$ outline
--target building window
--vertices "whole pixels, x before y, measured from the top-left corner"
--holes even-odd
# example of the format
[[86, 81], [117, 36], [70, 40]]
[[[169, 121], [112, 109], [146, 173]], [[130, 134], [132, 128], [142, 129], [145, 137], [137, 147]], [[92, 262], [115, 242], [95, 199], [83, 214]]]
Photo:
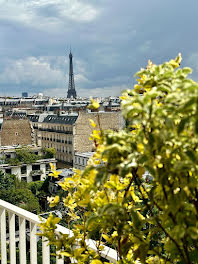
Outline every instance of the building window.
[[46, 170], [51, 170], [51, 168], [49, 164], [47, 162], [46, 166]]
[[5, 169], [5, 173], [7, 174], [11, 174], [11, 169]]
[[32, 165], [32, 170], [40, 170], [40, 165], [38, 164], [34, 164], [36, 165]]
[[21, 169], [21, 174], [26, 174], [27, 172], [27, 167], [26, 166], [22, 166]]
[[41, 176], [39, 175], [34, 175], [36, 176], [32, 176], [32, 181], [40, 181], [41, 180]]
[[10, 154], [6, 154], [6, 159], [10, 159], [11, 157], [11, 155]]
[[27, 177], [21, 177], [21, 181], [27, 182]]

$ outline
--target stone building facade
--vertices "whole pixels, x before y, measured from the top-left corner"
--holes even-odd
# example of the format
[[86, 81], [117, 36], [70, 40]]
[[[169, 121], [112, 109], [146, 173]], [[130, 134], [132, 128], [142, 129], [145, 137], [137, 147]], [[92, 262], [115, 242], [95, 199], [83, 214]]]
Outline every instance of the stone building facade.
[[[97, 124], [98, 122], [98, 113], [82, 111], [77, 114], [73, 113], [70, 114], [57, 116], [58, 115], [49, 115], [45, 117], [43, 121], [38, 123], [37, 141], [39, 145], [45, 148], [55, 148], [56, 152], [56, 159], [65, 163], [71, 166], [73, 165], [74, 155], [77, 152], [81, 153], [94, 151], [94, 146], [93, 142], [89, 140], [90, 134], [92, 133], [93, 127], [91, 127], [89, 119], [91, 119]], [[103, 130], [110, 129], [117, 130], [123, 126], [122, 116], [120, 112], [100, 112], [99, 115], [101, 127]], [[98, 124], [96, 129], [100, 129], [99, 128]]]
[[94, 152], [87, 152], [79, 153], [77, 151], [74, 155], [73, 167], [76, 169], [80, 169], [81, 170], [85, 169], [86, 166], [90, 158], [93, 156]]
[[74, 153], [73, 147], [74, 125], [79, 115], [75, 114], [71, 114], [69, 115], [63, 115], [59, 116], [55, 115], [49, 115], [45, 118], [44, 118], [43, 122], [39, 122], [38, 127], [38, 132], [37, 134], [38, 138], [37, 140], [39, 145], [40, 145], [45, 148], [54, 148], [56, 151], [56, 159], [65, 163], [71, 166], [72, 166], [73, 162], [73, 151]]
[[[93, 129], [93, 128], [90, 124], [90, 119], [92, 119], [97, 125], [95, 129], [99, 129], [98, 121], [100, 124], [101, 129], [105, 130], [110, 129], [115, 130], [119, 130], [123, 125], [122, 117], [120, 112], [101, 112], [97, 113], [93, 112], [79, 112], [79, 114], [78, 118], [75, 123], [74, 128], [74, 137], [73, 144], [74, 152], [78, 152], [80, 153], [85, 152], [89, 152], [94, 151], [94, 146], [93, 142], [89, 140], [90, 134], [92, 133]], [[99, 117], [99, 122], [98, 120]]]
[[1, 144], [2, 146], [15, 145], [30, 145], [34, 144], [35, 139], [34, 136], [34, 132], [32, 128], [31, 124], [28, 119], [4, 119], [2, 124], [1, 131]]

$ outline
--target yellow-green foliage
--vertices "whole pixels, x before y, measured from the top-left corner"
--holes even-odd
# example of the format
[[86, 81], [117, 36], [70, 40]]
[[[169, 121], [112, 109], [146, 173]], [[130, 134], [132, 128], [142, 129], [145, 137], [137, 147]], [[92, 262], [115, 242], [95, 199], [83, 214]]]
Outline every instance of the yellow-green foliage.
[[[75, 170], [75, 176], [66, 179], [60, 186], [69, 193], [63, 200], [64, 204], [68, 209], [70, 222], [66, 223], [68, 228], [72, 228], [74, 235], [70, 237], [63, 235], [54, 235], [55, 225], [58, 221], [51, 216], [46, 223], [42, 224], [43, 233], [51, 243], [56, 245], [63, 255], [76, 258], [79, 263], [90, 263], [95, 264], [103, 263], [100, 252], [105, 244], [117, 250], [119, 258], [118, 263], [134, 263], [138, 260], [142, 263], [189, 263], [198, 263], [198, 137], [198, 84], [187, 77], [192, 70], [188, 68], [178, 68], [181, 60], [180, 55], [175, 59], [158, 66], [149, 62], [148, 67], [140, 70], [136, 75], [138, 83], [134, 88], [123, 93], [122, 98], [122, 112], [127, 124], [126, 129], [118, 131], [100, 131], [94, 130], [91, 138], [96, 143], [97, 149], [84, 171]], [[86, 238], [94, 238], [99, 252], [92, 252], [87, 246]], [[145, 171], [150, 172], [150, 180], [143, 176]], [[52, 207], [60, 201], [55, 197], [52, 201]], [[93, 108], [98, 105], [92, 100]], [[95, 126], [91, 120], [93, 128]]]

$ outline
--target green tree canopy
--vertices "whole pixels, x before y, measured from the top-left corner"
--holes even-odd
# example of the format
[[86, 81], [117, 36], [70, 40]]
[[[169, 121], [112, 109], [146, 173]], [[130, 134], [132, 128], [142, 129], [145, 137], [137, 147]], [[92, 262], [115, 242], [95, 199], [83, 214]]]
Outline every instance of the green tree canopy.
[[43, 158], [47, 158], [45, 159], [50, 158], [54, 158], [56, 153], [56, 150], [53, 148], [43, 148], [42, 150], [44, 154], [43, 157]]
[[5, 190], [6, 190], [12, 187], [15, 182], [16, 176], [14, 175], [4, 174], [1, 170], [0, 172], [0, 191]]
[[16, 152], [16, 157], [14, 158], [10, 158], [5, 160], [5, 162], [9, 163], [11, 165], [18, 165], [23, 163], [28, 164], [34, 163], [35, 162], [40, 158], [39, 155], [38, 155], [33, 152], [27, 147], [22, 147], [24, 148], [17, 149]]
[[36, 153], [30, 152], [32, 151], [28, 148], [24, 148], [16, 150], [16, 157], [20, 162], [28, 164], [36, 162], [38, 159], [38, 155], [34, 154]]
[[1, 171], [0, 172], [0, 199], [1, 199], [8, 202], [23, 208], [27, 210], [32, 212], [37, 213], [39, 212], [40, 208], [38, 200], [31, 191], [28, 187], [26, 182], [20, 181], [19, 181], [15, 175], [5, 174]]

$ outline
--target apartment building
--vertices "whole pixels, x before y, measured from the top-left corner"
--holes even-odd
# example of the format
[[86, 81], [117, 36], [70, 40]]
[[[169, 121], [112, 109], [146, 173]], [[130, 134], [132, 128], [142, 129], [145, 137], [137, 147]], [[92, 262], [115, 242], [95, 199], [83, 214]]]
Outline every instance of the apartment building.
[[[95, 147], [92, 141], [89, 140], [90, 134], [92, 133], [93, 127], [91, 127], [89, 119], [92, 119], [97, 125], [99, 117], [100, 121], [100, 126], [103, 130], [110, 129], [117, 130], [123, 126], [123, 120], [121, 116], [120, 112], [102, 112], [96, 113], [83, 111], [79, 111], [79, 113], [74, 113], [59, 115], [47, 115], [42, 121], [38, 119], [38, 125], [34, 124], [33, 126], [38, 128], [37, 135], [37, 139], [38, 145], [47, 148], [55, 148], [56, 152], [56, 159], [65, 163], [71, 166], [73, 165], [74, 155], [77, 152], [81, 153], [86, 152], [90, 152], [94, 151]], [[95, 129], [99, 129], [98, 125]]]
[[38, 156], [38, 159], [31, 163], [24, 163], [20, 162], [19, 164], [13, 164], [12, 160], [16, 158], [17, 154], [17, 150], [21, 149], [23, 147], [19, 145], [20, 146], [1, 146], [0, 149], [0, 169], [3, 173], [14, 174], [21, 180], [28, 182], [42, 180], [44, 180], [51, 170], [49, 163], [52, 163], [56, 168], [56, 162], [57, 162], [55, 158], [42, 158], [42, 151], [41, 147], [28, 146], [28, 150], [30, 150], [32, 154], [33, 153]]
[[34, 131], [29, 120], [25, 119], [4, 119], [2, 123], [0, 135], [1, 141], [1, 145], [3, 146], [22, 145], [30, 145], [35, 144], [35, 138]]
[[94, 152], [85, 152], [83, 153], [75, 153], [74, 156], [74, 162], [73, 162], [74, 164], [73, 165], [75, 169], [79, 169], [81, 170], [85, 169], [86, 166], [89, 159], [93, 156]]
[[38, 145], [39, 145], [45, 148], [54, 148], [56, 151], [56, 159], [65, 163], [71, 166], [72, 166], [73, 162], [73, 154], [74, 152], [73, 147], [74, 125], [78, 117], [78, 114], [73, 113], [75, 114], [61, 115], [62, 116], [54, 115], [48, 115], [48, 116], [44, 118], [43, 122], [39, 122], [38, 125], [38, 134], [37, 132], [38, 140]]

